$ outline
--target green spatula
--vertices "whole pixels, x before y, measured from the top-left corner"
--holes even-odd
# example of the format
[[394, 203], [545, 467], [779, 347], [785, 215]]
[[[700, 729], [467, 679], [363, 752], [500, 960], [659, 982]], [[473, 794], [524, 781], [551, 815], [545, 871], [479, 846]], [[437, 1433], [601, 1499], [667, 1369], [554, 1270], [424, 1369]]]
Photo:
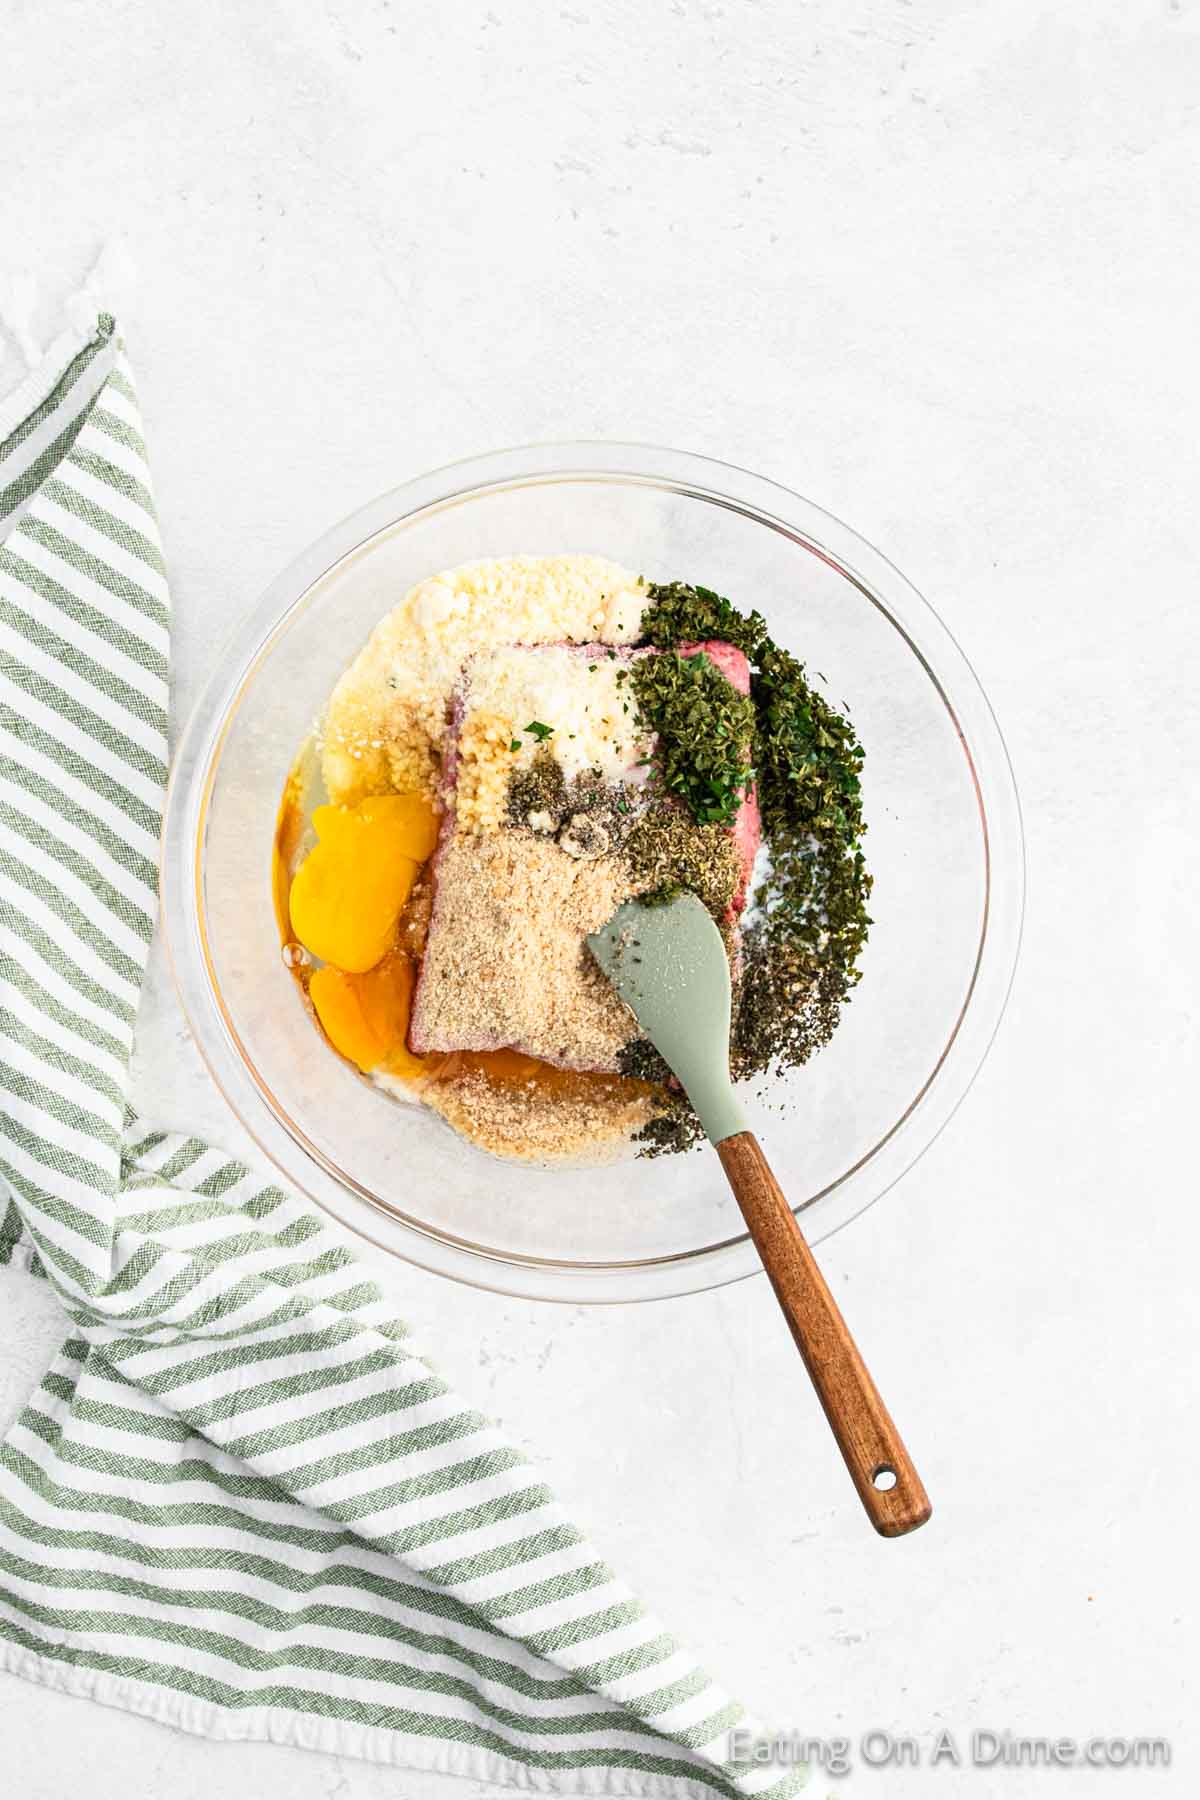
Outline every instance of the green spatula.
[[685, 894], [662, 906], [627, 902], [587, 941], [599, 964], [685, 1090], [720, 1160], [870, 1520], [883, 1536], [901, 1536], [924, 1523], [932, 1512], [925, 1490], [789, 1206], [743, 1116], [730, 1079], [728, 1064], [731, 1004], [729, 963], [721, 936], [706, 907], [693, 895]]

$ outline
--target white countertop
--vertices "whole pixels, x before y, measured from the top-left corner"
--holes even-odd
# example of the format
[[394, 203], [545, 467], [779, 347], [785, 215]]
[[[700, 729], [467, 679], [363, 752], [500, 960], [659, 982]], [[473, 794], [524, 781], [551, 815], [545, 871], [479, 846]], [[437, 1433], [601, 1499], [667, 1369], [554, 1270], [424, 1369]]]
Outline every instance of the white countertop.
[[[935, 1520], [912, 1540], [885, 1544], [867, 1530], [763, 1281], [643, 1309], [557, 1309], [465, 1291], [379, 1257], [381, 1275], [459, 1385], [527, 1445], [604, 1551], [725, 1681], [779, 1725], [817, 1736], [993, 1730], [1029, 1735], [1167, 1735], [1175, 1749], [1169, 1774], [936, 1770], [939, 1795], [1075, 1795], [1195, 1786], [1196, 1516], [1196, 1024], [1200, 634], [1197, 630], [1199, 0], [809, 0], [577, 0], [547, 7], [530, 0], [327, 0], [319, 6], [17, 3], [4, 22], [4, 264], [39, 272], [41, 341], [102, 240], [123, 232], [141, 270], [122, 317], [138, 373], [175, 593], [177, 717], [188, 708], [227, 631], [296, 549], [367, 497], [444, 460], [508, 443], [563, 436], [642, 438], [718, 455], [777, 477], [853, 523], [922, 587], [974, 660], [1007, 734], [1026, 810], [1031, 896], [1023, 965], [1000, 1041], [967, 1103], [915, 1172], [821, 1253], [935, 1498]], [[219, 1746], [0, 1677], [6, 1789], [29, 1800], [120, 1793], [122, 1800], [440, 1796], [449, 1783], [271, 1746]], [[152, 1116], [242, 1143], [191, 1047], [158, 952], [141, 1024], [136, 1097]], [[48, 1294], [14, 1270], [1, 1277], [0, 1416], [12, 1417], [62, 1332]], [[928, 1797], [934, 1774], [872, 1771], [816, 1775], [810, 1792]]]

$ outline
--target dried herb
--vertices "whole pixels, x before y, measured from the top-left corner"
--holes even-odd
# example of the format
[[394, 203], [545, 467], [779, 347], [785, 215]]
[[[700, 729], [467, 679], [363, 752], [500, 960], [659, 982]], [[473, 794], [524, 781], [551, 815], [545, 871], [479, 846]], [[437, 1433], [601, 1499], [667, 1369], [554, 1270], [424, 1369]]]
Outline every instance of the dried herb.
[[641, 1156], [651, 1157], [687, 1151], [704, 1140], [704, 1132], [699, 1120], [683, 1095], [666, 1089], [661, 1110], [655, 1113], [635, 1134]]
[[671, 1077], [669, 1067], [654, 1046], [646, 1038], [635, 1038], [626, 1042], [618, 1053], [618, 1070], [623, 1076], [648, 1082], [665, 1084]]
[[510, 774], [507, 791], [507, 819], [512, 826], [526, 826], [531, 815], [549, 814], [557, 825], [568, 810], [566, 783], [560, 764], [549, 752], [539, 751], [528, 768], [517, 770]]
[[739, 1006], [739, 1048], [748, 1072], [798, 1065], [833, 1034], [841, 1006], [860, 977], [858, 963], [871, 923], [866, 904], [873, 884], [860, 846], [864, 832], [861, 792], [863, 751], [851, 724], [808, 685], [802, 665], [789, 653], [772, 644], [763, 647], [751, 685], [758, 724], [755, 743], [763, 828], [771, 850], [772, 871], [755, 897], [761, 914], [744, 939], [746, 974]]
[[737, 1080], [762, 1073], [774, 1065], [782, 1069], [798, 1067], [829, 1040], [837, 1024], [844, 995], [843, 976], [835, 958], [823, 963], [820, 954], [789, 942], [786, 933], [780, 931], [768, 940], [764, 928], [755, 926], [744, 940], [743, 971], [736, 991], [731, 1046], [731, 1069]]
[[736, 892], [739, 878], [739, 858], [729, 830], [723, 825], [695, 824], [681, 808], [666, 801], [653, 804], [639, 819], [625, 840], [624, 853], [638, 897], [663, 903], [685, 890], [696, 894], [719, 921], [726, 916]]
[[734, 817], [742, 796], [753, 778], [748, 752], [754, 733], [754, 710], [750, 699], [737, 693], [723, 674], [706, 656], [665, 653], [639, 659], [631, 669], [641, 730], [658, 734], [654, 761], [657, 781], [666, 792], [677, 797], [698, 823], [729, 823]]
[[743, 616], [728, 600], [708, 588], [680, 582], [667, 584], [648, 584], [651, 603], [643, 615], [641, 641], [662, 649], [670, 649], [682, 643], [716, 640], [731, 644], [743, 651], [754, 662], [761, 647], [769, 642], [765, 620], [756, 610]]
[[703, 1139], [703, 1129], [685, 1094], [677, 1087], [668, 1085], [672, 1079], [668, 1066], [648, 1039], [636, 1038], [625, 1044], [617, 1056], [621, 1075], [658, 1085], [655, 1114], [634, 1135], [642, 1156], [654, 1156], [683, 1152]]

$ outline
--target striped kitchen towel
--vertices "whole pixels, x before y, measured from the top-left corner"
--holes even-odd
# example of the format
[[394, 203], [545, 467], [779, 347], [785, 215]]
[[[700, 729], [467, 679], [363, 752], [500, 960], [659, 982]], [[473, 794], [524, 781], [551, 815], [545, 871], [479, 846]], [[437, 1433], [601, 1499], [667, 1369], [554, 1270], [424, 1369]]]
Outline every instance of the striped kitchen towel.
[[156, 904], [156, 860], [167, 768], [169, 597], [135, 392], [111, 315], [97, 313], [57, 349], [0, 418], [0, 1257], [44, 1271], [66, 1311], [71, 1335], [0, 1448], [0, 1658], [12, 1672], [218, 1738], [266, 1738], [549, 1791], [643, 1794], [790, 1793], [797, 1774], [730, 1760], [729, 1730], [747, 1719], [603, 1564], [518, 1451], [442, 1382], [371, 1280], [307, 1205], [194, 1138], [149, 1129], [127, 1108], [127, 1067]]

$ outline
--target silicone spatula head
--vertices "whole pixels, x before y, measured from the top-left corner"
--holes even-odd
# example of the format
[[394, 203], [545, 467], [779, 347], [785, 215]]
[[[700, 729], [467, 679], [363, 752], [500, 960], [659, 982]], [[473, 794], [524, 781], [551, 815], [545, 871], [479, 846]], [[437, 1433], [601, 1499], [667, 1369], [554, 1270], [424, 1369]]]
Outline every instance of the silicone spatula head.
[[600, 931], [587, 936], [588, 945], [613, 986], [635, 1015], [642, 1032], [658, 1050], [687, 1093], [709, 1139], [715, 1144], [746, 1128], [729, 1076], [731, 989], [727, 951], [717, 927], [705, 906], [692, 894], [683, 894], [661, 906], [626, 901]]

